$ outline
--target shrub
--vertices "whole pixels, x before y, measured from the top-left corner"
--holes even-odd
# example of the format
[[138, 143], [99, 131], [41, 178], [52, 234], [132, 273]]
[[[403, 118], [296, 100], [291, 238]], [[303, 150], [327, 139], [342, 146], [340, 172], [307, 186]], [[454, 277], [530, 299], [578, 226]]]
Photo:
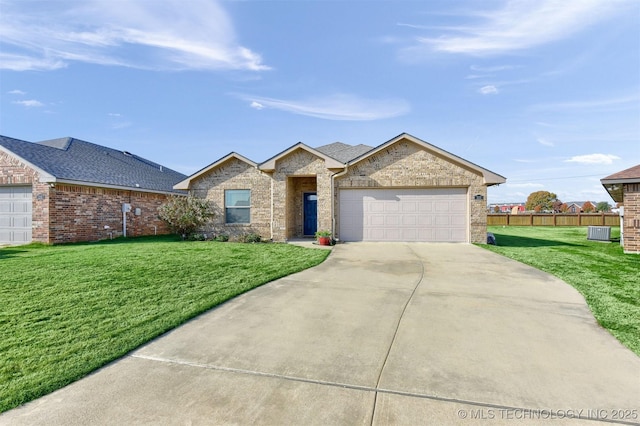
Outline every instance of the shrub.
[[209, 200], [197, 198], [190, 196], [172, 196], [168, 202], [159, 207], [159, 218], [166, 222], [171, 231], [186, 238], [190, 237], [199, 228], [206, 224], [213, 216], [213, 210]]
[[261, 236], [255, 233], [250, 233], [244, 235], [240, 237], [240, 241], [246, 243], [257, 243], [261, 242]]
[[229, 240], [229, 236], [225, 234], [219, 234], [221, 235], [217, 235], [214, 239], [214, 241], [221, 242], [228, 242]]
[[191, 241], [205, 241], [207, 238], [206, 234], [197, 233], [193, 233], [188, 235], [187, 239]]

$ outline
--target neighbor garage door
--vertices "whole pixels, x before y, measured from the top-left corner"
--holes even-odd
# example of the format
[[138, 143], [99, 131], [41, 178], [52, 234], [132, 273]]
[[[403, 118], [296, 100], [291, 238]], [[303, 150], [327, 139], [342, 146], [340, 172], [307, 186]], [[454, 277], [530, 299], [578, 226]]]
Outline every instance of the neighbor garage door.
[[0, 186], [0, 244], [19, 244], [32, 242], [32, 191], [30, 186]]
[[341, 189], [339, 197], [340, 207], [339, 238], [344, 241], [414, 241], [437, 242], [467, 242], [467, 224], [468, 220], [466, 188], [440, 188], [436, 189]]

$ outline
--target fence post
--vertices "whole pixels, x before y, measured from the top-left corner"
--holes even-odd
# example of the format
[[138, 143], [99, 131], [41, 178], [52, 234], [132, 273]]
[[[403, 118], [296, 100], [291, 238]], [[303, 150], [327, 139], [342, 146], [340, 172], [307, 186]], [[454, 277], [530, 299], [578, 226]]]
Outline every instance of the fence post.
[[555, 228], [556, 224], [556, 214], [554, 210], [553, 217], [553, 225]]
[[602, 226], [605, 226], [605, 219], [604, 212], [601, 212], [602, 224]]

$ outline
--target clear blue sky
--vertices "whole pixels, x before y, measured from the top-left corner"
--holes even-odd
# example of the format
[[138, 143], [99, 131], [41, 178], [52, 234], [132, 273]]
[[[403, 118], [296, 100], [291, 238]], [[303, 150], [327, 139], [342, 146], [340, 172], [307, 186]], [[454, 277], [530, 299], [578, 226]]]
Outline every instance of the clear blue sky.
[[234, 150], [258, 163], [300, 141], [314, 147], [334, 142], [377, 146], [404, 131], [507, 177], [507, 184], [489, 190], [489, 202], [524, 201], [529, 193], [540, 189], [555, 192], [561, 200], [611, 201], [598, 179], [640, 163], [640, 0], [337, 1], [89, 0], [64, 1], [0, 0], [0, 134], [30, 141], [70, 136], [134, 153], [189, 175]]

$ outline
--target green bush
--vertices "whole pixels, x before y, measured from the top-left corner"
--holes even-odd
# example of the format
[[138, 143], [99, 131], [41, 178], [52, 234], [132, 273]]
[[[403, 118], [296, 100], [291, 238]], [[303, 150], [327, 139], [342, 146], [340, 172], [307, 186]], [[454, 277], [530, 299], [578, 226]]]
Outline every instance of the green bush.
[[244, 234], [240, 239], [240, 241], [246, 243], [257, 243], [261, 242], [261, 236], [255, 233]]
[[190, 239], [197, 229], [205, 225], [213, 216], [213, 210], [209, 200], [188, 196], [172, 196], [169, 201], [158, 208], [159, 218], [167, 224], [171, 231], [183, 237], [183, 239]]

